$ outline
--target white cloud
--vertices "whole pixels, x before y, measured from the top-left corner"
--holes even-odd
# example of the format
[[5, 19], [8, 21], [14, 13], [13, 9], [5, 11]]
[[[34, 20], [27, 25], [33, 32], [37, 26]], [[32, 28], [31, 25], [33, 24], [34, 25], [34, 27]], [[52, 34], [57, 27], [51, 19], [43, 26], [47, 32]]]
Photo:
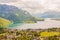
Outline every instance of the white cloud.
[[4, 3], [2, 2], [6, 3], [13, 2], [17, 2], [17, 0], [0, 0], [1, 3]]
[[8, 1], [1, 0], [0, 3], [5, 3], [10, 5], [14, 5], [18, 7], [28, 11], [32, 13], [44, 12], [48, 10], [51, 10], [60, 11], [60, 0], [6, 0]]

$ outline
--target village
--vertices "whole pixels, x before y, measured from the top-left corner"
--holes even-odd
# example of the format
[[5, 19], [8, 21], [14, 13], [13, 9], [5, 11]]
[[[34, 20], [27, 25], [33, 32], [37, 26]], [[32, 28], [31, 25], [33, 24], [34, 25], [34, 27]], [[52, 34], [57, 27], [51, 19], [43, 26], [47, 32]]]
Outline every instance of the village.
[[44, 30], [40, 29], [31, 29], [23, 30], [11, 29], [0, 29], [0, 40], [60, 40], [60, 28], [51, 28], [49, 29], [42, 29]]

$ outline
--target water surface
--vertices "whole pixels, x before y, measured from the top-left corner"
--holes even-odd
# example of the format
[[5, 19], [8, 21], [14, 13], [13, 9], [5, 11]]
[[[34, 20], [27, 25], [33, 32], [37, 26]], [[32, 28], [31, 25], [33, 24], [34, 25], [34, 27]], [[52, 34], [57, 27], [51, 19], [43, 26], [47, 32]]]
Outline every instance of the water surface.
[[24, 23], [24, 24], [13, 27], [11, 28], [16, 29], [42, 29], [53, 28], [57, 28], [55, 27], [59, 28], [60, 26], [60, 21], [50, 20], [47, 20], [43, 21], [39, 21], [36, 23]]

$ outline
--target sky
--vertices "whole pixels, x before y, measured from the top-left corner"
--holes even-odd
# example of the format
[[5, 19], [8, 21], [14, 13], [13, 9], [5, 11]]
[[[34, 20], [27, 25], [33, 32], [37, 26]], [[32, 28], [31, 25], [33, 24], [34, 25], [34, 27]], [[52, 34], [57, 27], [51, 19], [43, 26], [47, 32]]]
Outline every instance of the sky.
[[27, 11], [31, 13], [31, 14], [40, 13], [41, 13], [52, 10], [52, 11], [56, 11], [60, 12], [60, 0], [0, 0], [0, 4], [2, 4], [13, 5], [19, 8]]

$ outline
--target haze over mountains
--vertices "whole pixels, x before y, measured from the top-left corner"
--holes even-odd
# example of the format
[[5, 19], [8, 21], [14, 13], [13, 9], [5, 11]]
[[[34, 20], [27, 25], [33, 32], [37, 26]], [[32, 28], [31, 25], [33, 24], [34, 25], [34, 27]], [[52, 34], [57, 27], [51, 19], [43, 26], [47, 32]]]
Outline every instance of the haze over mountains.
[[40, 17], [41, 18], [60, 18], [60, 12], [52, 11], [47, 11], [43, 13], [38, 13], [33, 15]]

